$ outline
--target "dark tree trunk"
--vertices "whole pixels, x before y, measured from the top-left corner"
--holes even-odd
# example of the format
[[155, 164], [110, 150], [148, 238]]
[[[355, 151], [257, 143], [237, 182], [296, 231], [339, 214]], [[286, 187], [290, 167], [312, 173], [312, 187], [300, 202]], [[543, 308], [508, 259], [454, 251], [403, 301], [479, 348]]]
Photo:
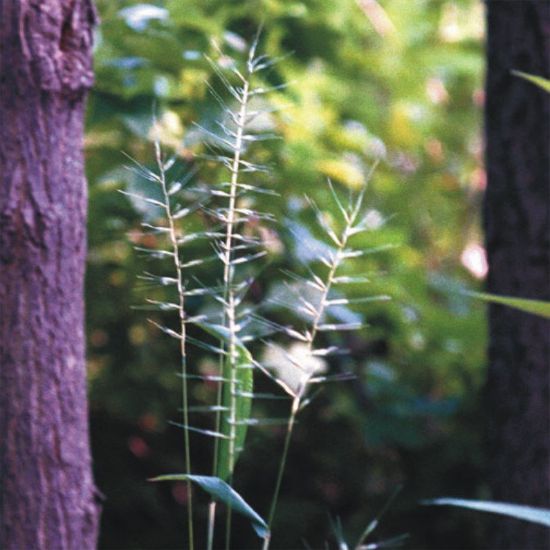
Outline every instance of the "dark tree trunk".
[[[511, 74], [513, 69], [548, 77], [550, 66], [550, 3], [543, 1], [508, 1], [488, 0], [488, 22], [486, 102], [486, 159], [488, 178], [484, 215], [489, 267], [488, 291], [496, 294], [550, 300], [550, 157], [550, 96], [533, 85]], [[489, 445], [489, 478], [494, 500], [550, 507], [550, 403], [549, 399], [550, 321], [501, 306], [491, 305], [489, 312], [490, 340], [490, 362], [486, 389]], [[499, 519], [491, 533], [490, 549], [550, 549], [550, 530], [525, 522]]]
[[7, 550], [89, 550], [96, 546], [98, 516], [89, 449], [85, 375], [83, 313], [83, 282], [86, 247], [85, 240], [86, 193], [82, 150], [84, 99], [92, 81], [91, 48], [95, 13], [90, 0], [0, 0], [0, 440], [0, 548]]

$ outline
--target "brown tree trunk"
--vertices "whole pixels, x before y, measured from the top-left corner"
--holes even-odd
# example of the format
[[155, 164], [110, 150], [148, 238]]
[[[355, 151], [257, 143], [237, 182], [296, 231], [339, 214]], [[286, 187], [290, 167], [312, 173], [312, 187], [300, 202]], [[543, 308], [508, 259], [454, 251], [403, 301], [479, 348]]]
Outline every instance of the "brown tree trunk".
[[96, 546], [98, 517], [89, 450], [83, 326], [83, 282], [86, 247], [85, 233], [86, 195], [82, 150], [84, 101], [92, 80], [91, 48], [95, 13], [90, 0], [0, 0], [0, 461], [0, 548], [7, 550], [89, 550]]
[[[550, 96], [533, 85], [511, 74], [513, 69], [548, 77], [550, 66], [550, 3], [543, 1], [508, 1], [488, 0], [487, 5], [488, 25], [486, 98], [486, 159], [488, 178], [484, 215], [489, 267], [488, 291], [496, 294], [550, 300], [550, 131]], [[490, 363], [486, 388], [489, 444], [489, 478], [494, 500], [539, 506], [550, 507], [550, 403], [549, 399], [550, 321], [498, 305], [491, 305], [489, 312], [490, 343], [489, 358]], [[499, 519], [491, 531], [489, 549], [550, 549], [550, 530], [521, 521]]]

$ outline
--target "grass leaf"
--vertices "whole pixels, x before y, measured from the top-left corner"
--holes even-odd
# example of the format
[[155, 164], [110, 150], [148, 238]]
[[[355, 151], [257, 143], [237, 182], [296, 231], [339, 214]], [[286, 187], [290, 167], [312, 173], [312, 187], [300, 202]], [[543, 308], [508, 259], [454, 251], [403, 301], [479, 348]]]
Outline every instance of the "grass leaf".
[[508, 516], [527, 521], [544, 525], [550, 528], [550, 509], [537, 508], [529, 506], [488, 501], [470, 500], [450, 498], [439, 498], [421, 502], [425, 505], [442, 505], [459, 507]]
[[550, 302], [546, 301], [535, 300], [494, 295], [493, 294], [467, 291], [466, 294], [472, 297], [480, 299], [485, 301], [503, 305], [510, 307], [545, 318], [550, 319]]
[[512, 74], [519, 77], [529, 81], [542, 89], [550, 94], [550, 80], [540, 76], [534, 75], [520, 71], [512, 70]]
[[270, 534], [266, 523], [236, 491], [222, 479], [212, 476], [189, 475], [183, 474], [170, 474], [156, 477], [150, 480], [155, 482], [162, 481], [190, 481], [195, 483], [212, 496], [214, 500], [224, 503], [234, 511], [248, 518], [258, 536], [263, 539]]
[[[235, 452], [233, 468], [237, 461], [240, 451], [244, 447], [251, 411], [253, 387], [253, 360], [249, 350], [238, 340], [236, 344], [237, 354], [236, 366], [238, 390], [235, 397], [236, 401], [235, 419], [237, 423], [234, 446]], [[222, 479], [228, 479], [232, 472], [229, 466], [231, 427], [229, 421], [231, 413], [231, 385], [225, 382], [222, 395], [220, 432], [227, 437], [219, 441], [219, 448], [216, 475]], [[229, 336], [226, 327], [208, 323], [199, 323], [200, 327], [210, 334], [224, 341], [228, 340]], [[224, 362], [222, 378], [228, 381], [231, 377], [231, 362], [227, 356]]]

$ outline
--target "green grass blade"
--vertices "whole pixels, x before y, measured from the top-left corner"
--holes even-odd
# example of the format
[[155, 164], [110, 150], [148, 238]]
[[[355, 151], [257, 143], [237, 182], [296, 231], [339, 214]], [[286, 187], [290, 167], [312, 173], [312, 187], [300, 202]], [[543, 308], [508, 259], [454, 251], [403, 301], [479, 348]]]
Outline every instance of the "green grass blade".
[[258, 536], [263, 539], [269, 535], [268, 527], [266, 523], [252, 507], [229, 485], [223, 480], [217, 477], [211, 476], [190, 475], [182, 474], [170, 474], [156, 477], [150, 480], [155, 482], [162, 481], [190, 481], [198, 485], [205, 491], [211, 495], [213, 499], [226, 505], [236, 512], [244, 516], [249, 519], [253, 528]]
[[[237, 377], [238, 393], [236, 397], [236, 412], [235, 417], [237, 423], [235, 433], [233, 468], [236, 463], [241, 450], [244, 446], [248, 425], [245, 421], [249, 420], [251, 415], [253, 384], [253, 373], [251, 355], [244, 346], [238, 346]], [[231, 426], [229, 422], [231, 399], [231, 386], [227, 382], [223, 388], [222, 405], [226, 410], [221, 413], [221, 421], [220, 430], [222, 434], [227, 435], [228, 439], [220, 439], [217, 469], [217, 475], [223, 479], [228, 479], [232, 472], [230, 466], [230, 448]], [[224, 363], [224, 378], [231, 376], [229, 360]]]
[[376, 530], [379, 524], [381, 519], [393, 503], [395, 499], [402, 489], [402, 485], [398, 485], [394, 490], [386, 502], [377, 515], [366, 527], [359, 539], [356, 546], [360, 548], [365, 540]]
[[472, 297], [480, 299], [485, 301], [503, 305], [510, 307], [529, 313], [545, 318], [550, 319], [550, 302], [537, 300], [526, 299], [495, 295], [487, 293], [473, 292], [467, 292], [466, 294]]
[[338, 544], [338, 550], [349, 550], [349, 547], [345, 539], [341, 519], [338, 517], [334, 520], [329, 516], [330, 525], [334, 536]]
[[550, 80], [540, 76], [534, 75], [520, 71], [512, 70], [512, 74], [519, 77], [529, 81], [542, 89], [550, 94]]
[[487, 501], [470, 500], [450, 498], [440, 498], [421, 502], [426, 505], [442, 505], [458, 507], [497, 514], [504, 515], [550, 527], [550, 509], [537, 508], [529, 506]]
[[[237, 461], [240, 451], [244, 447], [248, 426], [247, 422], [250, 418], [251, 414], [253, 386], [253, 360], [249, 350], [240, 342], [236, 342], [237, 358], [236, 365], [238, 392], [236, 398], [236, 425], [234, 446], [235, 450], [233, 464], [233, 468]], [[228, 479], [232, 472], [230, 466], [230, 445], [231, 427], [229, 423], [231, 412], [231, 387], [229, 383], [224, 383], [222, 395], [220, 433], [228, 437], [219, 441], [218, 458], [216, 468], [216, 476], [224, 480]], [[199, 324], [205, 331], [221, 340], [227, 341], [229, 337], [225, 327], [206, 323]], [[231, 377], [231, 367], [230, 360], [225, 359], [222, 378], [228, 381]]]

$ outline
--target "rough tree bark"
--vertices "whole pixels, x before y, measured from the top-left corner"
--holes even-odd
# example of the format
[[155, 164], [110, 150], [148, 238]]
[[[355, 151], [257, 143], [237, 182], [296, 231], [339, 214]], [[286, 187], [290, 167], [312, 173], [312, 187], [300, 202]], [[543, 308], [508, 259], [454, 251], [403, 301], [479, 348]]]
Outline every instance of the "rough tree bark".
[[84, 99], [92, 81], [91, 47], [95, 13], [90, 0], [0, 0], [0, 439], [0, 547], [6, 550], [88, 550], [96, 546], [98, 515], [89, 450], [83, 326], [83, 282], [86, 245], [85, 234], [86, 194], [82, 150]]
[[[488, 290], [496, 294], [546, 300], [550, 299], [550, 157], [550, 104], [548, 94], [509, 73], [514, 69], [548, 77], [550, 66], [550, 3], [543, 1], [508, 1], [488, 0], [487, 5], [488, 39], [487, 45], [486, 114], [486, 161], [488, 177], [484, 216], [489, 267]], [[489, 479], [495, 500], [550, 507], [550, 403], [549, 399], [550, 321], [493, 304], [489, 311], [490, 344], [488, 377], [486, 386], [489, 451]], [[490, 535], [489, 548], [538, 549], [550, 548], [550, 531], [526, 522], [499, 519]]]

